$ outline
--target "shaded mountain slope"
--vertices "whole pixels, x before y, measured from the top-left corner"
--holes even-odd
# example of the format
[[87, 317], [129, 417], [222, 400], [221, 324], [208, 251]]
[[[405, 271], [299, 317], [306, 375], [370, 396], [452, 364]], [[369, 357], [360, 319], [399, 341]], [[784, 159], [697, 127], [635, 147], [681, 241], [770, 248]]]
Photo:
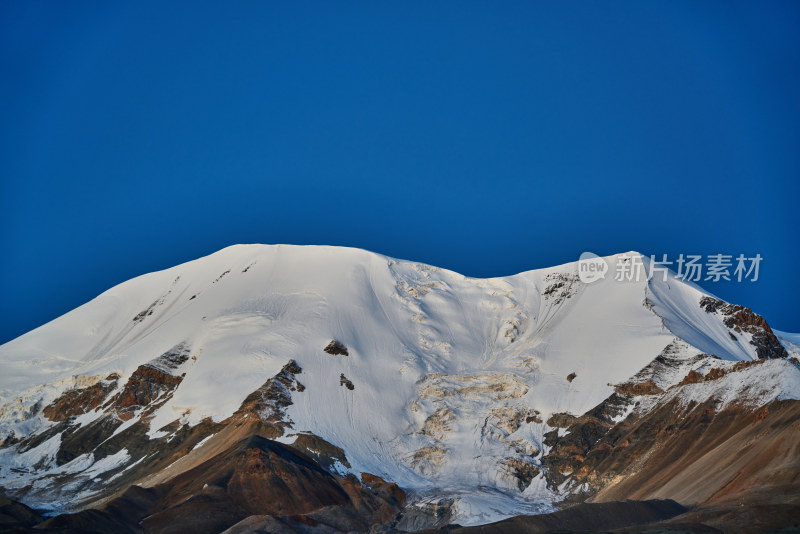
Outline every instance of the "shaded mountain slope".
[[38, 524], [36, 531], [57, 531], [61, 529], [74, 529], [86, 532], [122, 532], [160, 534], [173, 532], [218, 533], [254, 515], [289, 516], [300, 522], [305, 515], [315, 512], [319, 523], [324, 517], [338, 518], [338, 531], [367, 530], [371, 524], [383, 521], [398, 511], [404, 500], [404, 494], [394, 486], [374, 477], [365, 477], [372, 485], [362, 485], [357, 479], [334, 476], [296, 449], [259, 436], [251, 436], [212, 458], [162, 484], [149, 488], [133, 486], [103, 507], [55, 517]]
[[552, 513], [533, 516], [521, 516], [486, 525], [467, 527], [449, 527], [441, 529], [421, 531], [423, 533], [445, 532], [455, 534], [529, 534], [553, 532], [569, 532], [578, 531], [583, 532], [608, 531], [633, 526], [652, 524], [683, 514], [688, 510], [673, 500], [648, 500], [581, 504]]

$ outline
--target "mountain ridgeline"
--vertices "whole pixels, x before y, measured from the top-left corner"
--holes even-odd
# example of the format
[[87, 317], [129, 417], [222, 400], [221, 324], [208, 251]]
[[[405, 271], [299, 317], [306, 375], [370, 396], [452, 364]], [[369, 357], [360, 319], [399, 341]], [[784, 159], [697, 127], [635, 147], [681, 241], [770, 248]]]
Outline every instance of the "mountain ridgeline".
[[610, 267], [641, 257], [645, 277], [622, 281], [610, 277], [583, 284], [575, 263], [500, 278], [476, 279], [438, 268], [349, 248], [243, 245], [120, 284], [75, 310], [0, 347], [0, 531], [195, 533], [405, 531], [545, 532], [551, 530], [661, 529], [689, 532], [757, 532], [800, 525], [800, 335], [773, 331], [765, 319], [746, 307], [729, 304], [672, 275], [647, 279], [648, 261], [633, 252], [604, 258]]

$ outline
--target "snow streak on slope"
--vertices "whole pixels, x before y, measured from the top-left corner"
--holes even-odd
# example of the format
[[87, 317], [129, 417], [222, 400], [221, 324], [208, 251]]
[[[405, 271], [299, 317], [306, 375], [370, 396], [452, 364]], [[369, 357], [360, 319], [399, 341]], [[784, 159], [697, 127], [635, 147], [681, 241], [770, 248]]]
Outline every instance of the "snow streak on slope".
[[[345, 450], [354, 473], [373, 472], [422, 498], [444, 492], [458, 497], [456, 522], [472, 524], [545, 507], [554, 497], [538, 469], [549, 416], [556, 413], [583, 414], [614, 392], [613, 384], [620, 384], [644, 368], [677, 336], [696, 348], [730, 360], [753, 359], [754, 351], [732, 340], [719, 318], [704, 311], [697, 302], [705, 293], [678, 280], [617, 282], [611, 277], [586, 286], [577, 279], [575, 263], [502, 278], [475, 279], [426, 265], [392, 259], [361, 250], [341, 248], [249, 245], [230, 247], [208, 257], [123, 283], [67, 315], [0, 347], [5, 376], [0, 381], [0, 424], [22, 436], [49, 423], [29, 407], [48, 403], [80, 376], [130, 375], [140, 366], [180, 345], [192, 355], [180, 371], [187, 373], [171, 398], [158, 409], [149, 425], [151, 437], [174, 420], [193, 425], [209, 417], [218, 422], [230, 416], [248, 395], [293, 359], [302, 369], [303, 392], [294, 393], [287, 414], [295, 431], [309, 431]], [[323, 350], [332, 339], [344, 344], [349, 354], [329, 354]], [[624, 255], [607, 258], [613, 270]]]
[[664, 325], [679, 338], [707, 353], [729, 360], [749, 360], [758, 358], [753, 346], [736, 341], [729, 336], [729, 330], [718, 316], [705, 312], [698, 304], [703, 296], [709, 295], [696, 285], [676, 279], [674, 273], [668, 271], [666, 281], [661, 273], [655, 273], [648, 287], [647, 295], [655, 313], [664, 319]]

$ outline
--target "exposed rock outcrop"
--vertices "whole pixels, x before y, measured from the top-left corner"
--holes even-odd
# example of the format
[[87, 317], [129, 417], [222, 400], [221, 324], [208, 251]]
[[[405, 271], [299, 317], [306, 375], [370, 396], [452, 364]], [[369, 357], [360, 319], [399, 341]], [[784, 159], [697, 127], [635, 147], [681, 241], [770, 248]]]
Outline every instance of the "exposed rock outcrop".
[[323, 467], [330, 471], [335, 471], [337, 467], [337, 463], [346, 468], [351, 467], [343, 449], [330, 443], [322, 438], [311, 433], [299, 433], [292, 445], [292, 446], [312, 458]]
[[177, 346], [149, 362], [138, 367], [132, 374], [121, 391], [111, 402], [111, 407], [119, 418], [125, 421], [130, 420], [139, 409], [146, 408], [146, 413], [151, 413], [169, 399], [184, 377], [185, 373], [178, 374], [178, 368], [189, 359], [190, 350], [181, 344]]
[[337, 340], [331, 340], [327, 346], [323, 350], [327, 353], [333, 355], [338, 355], [349, 356], [349, 352], [346, 346], [342, 343]]
[[753, 360], [751, 361], [741, 361], [725, 368], [712, 368], [703, 374], [695, 370], [690, 370], [684, 378], [675, 387], [679, 387], [684, 385], [717, 380], [732, 372], [736, 372], [762, 364], [767, 360]]
[[524, 491], [531, 483], [533, 479], [541, 473], [541, 469], [531, 461], [526, 461], [519, 458], [508, 458], [503, 461], [503, 467], [510, 476], [515, 480], [520, 491]]
[[640, 396], [641, 395], [655, 395], [663, 393], [663, 390], [657, 386], [655, 384], [652, 380], [647, 380], [645, 381], [636, 383], [632, 382], [628, 382], [614, 386], [616, 392], [622, 395]]
[[269, 437], [277, 437], [283, 434], [285, 428], [290, 428], [292, 423], [286, 416], [285, 409], [292, 404], [292, 392], [303, 392], [306, 388], [297, 380], [296, 375], [301, 374], [303, 370], [294, 360], [290, 360], [277, 375], [269, 379], [259, 388], [246, 397], [239, 408], [228, 421], [237, 420], [251, 415], [256, 417], [274, 429], [274, 434]]
[[349, 390], [354, 390], [355, 388], [353, 382], [350, 380], [342, 373], [341, 375], [340, 373], [340, 385], [345, 387]]
[[97, 408], [105, 401], [107, 397], [117, 386], [120, 375], [113, 373], [89, 387], [69, 389], [42, 410], [43, 415], [50, 420], [56, 422], [65, 420], [91, 411]]
[[577, 294], [576, 285], [580, 279], [575, 275], [569, 275], [562, 273], [553, 273], [545, 276], [545, 282], [548, 284], [542, 292], [546, 300], [553, 300], [554, 305], [560, 304], [565, 300], [570, 298]]
[[402, 532], [413, 532], [444, 527], [449, 525], [454, 515], [454, 500], [451, 498], [443, 498], [431, 502], [419, 503], [403, 509], [397, 517], [392, 526], [396, 530]]
[[786, 350], [777, 338], [765, 319], [748, 308], [738, 305], [730, 304], [712, 297], [705, 296], [700, 299], [700, 306], [708, 313], [714, 313], [722, 316], [724, 324], [732, 331], [731, 337], [737, 339], [733, 332], [738, 334], [747, 333], [751, 335], [750, 344], [754, 346], [759, 359], [788, 358], [788, 354]]

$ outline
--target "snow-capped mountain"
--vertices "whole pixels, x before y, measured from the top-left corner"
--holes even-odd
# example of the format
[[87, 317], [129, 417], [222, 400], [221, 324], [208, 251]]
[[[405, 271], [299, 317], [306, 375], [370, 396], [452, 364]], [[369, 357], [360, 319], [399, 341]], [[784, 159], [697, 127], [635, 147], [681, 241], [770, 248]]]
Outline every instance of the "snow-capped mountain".
[[[685, 418], [699, 405], [716, 413], [746, 413], [800, 399], [800, 335], [775, 332], [751, 310], [723, 302], [672, 275], [648, 277], [648, 260], [633, 252], [604, 258], [612, 272], [620, 262], [641, 261], [645, 271], [638, 280], [618, 281], [612, 275], [588, 285], [580, 281], [576, 263], [499, 278], [475, 279], [442, 269], [348, 248], [244, 245], [120, 284], [75, 310], [0, 347], [0, 485], [6, 495], [36, 508], [64, 512], [102, 503], [134, 484], [147, 488], [165, 484], [229, 449], [237, 440], [257, 434], [305, 452], [340, 482], [353, 479], [366, 487], [394, 483], [406, 494], [405, 519], [395, 519], [394, 527], [414, 529], [411, 510], [429, 510], [447, 500], [446, 520], [468, 526], [515, 515], [550, 511], [562, 499], [608, 495], [629, 499], [628, 480], [650, 464], [653, 450], [664, 445], [644, 429]], [[695, 503], [711, 498], [698, 489]], [[677, 498], [666, 490], [657, 496]]]

